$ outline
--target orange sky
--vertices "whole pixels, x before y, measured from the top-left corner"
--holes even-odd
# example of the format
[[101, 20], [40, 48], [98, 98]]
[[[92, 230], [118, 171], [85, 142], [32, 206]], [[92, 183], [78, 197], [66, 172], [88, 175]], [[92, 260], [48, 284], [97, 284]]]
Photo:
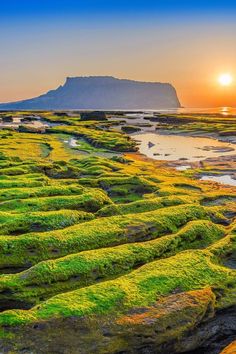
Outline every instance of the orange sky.
[[[119, 21], [98, 23], [71, 23], [55, 22], [42, 24], [36, 22], [20, 22], [11, 27], [9, 23], [1, 23], [0, 44], [3, 49], [0, 58], [0, 101], [5, 102], [34, 97], [63, 84], [67, 76], [94, 75], [110, 75], [118, 77], [146, 81], [171, 82], [175, 87], [182, 105], [186, 107], [205, 107], [236, 106], [236, 48], [235, 42], [236, 22], [219, 18], [211, 20], [207, 18], [192, 20], [166, 18], [162, 21], [156, 22], [141, 21], [137, 24]], [[223, 72], [229, 72], [234, 76], [235, 80], [230, 87], [221, 87], [216, 79]]]

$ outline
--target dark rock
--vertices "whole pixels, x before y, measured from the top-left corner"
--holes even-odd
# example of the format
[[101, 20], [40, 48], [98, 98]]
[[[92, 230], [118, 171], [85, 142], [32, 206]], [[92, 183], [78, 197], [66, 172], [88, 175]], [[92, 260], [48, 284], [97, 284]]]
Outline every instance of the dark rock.
[[26, 125], [22, 124], [24, 125], [20, 125], [18, 131], [19, 129], [19, 132], [36, 133], [45, 133], [45, 129], [46, 130], [44, 126], [40, 126]]
[[141, 128], [133, 126], [124, 126], [120, 129], [123, 131], [127, 133], [133, 133], [137, 132], [141, 130]]
[[151, 147], [155, 146], [155, 144], [149, 141], [148, 144], [148, 148], [153, 148]]
[[2, 117], [2, 122], [7, 123], [12, 123], [13, 121], [13, 117], [9, 115], [10, 116], [6, 115], [8, 116], [2, 116], [1, 119]]
[[63, 117], [64, 116], [68, 117], [70, 115], [68, 113], [64, 112], [54, 112], [54, 115], [61, 117], [62, 116]]
[[83, 121], [92, 120], [101, 121], [105, 121], [107, 120], [105, 112], [99, 111], [94, 111], [92, 112], [84, 112], [80, 113], [81, 120]]

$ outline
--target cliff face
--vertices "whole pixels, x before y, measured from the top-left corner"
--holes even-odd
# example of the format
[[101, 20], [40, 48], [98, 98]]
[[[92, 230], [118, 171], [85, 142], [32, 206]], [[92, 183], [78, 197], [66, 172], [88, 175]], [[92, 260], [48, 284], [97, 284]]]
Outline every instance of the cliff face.
[[96, 76], [94, 77], [80, 77], [68, 78], [63, 86], [58, 87], [58, 88], [36, 98], [15, 102], [0, 105], [0, 109], [100, 109], [104, 110], [117, 109], [126, 109], [124, 110], [141, 109], [179, 108], [180, 105], [175, 88], [171, 84], [165, 83], [141, 82], [105, 76]]

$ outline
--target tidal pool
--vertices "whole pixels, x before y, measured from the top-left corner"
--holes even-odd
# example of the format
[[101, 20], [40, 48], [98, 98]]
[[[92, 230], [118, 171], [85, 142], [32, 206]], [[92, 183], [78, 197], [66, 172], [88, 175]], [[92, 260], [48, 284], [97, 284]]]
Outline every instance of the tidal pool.
[[166, 135], [155, 133], [141, 133], [132, 135], [132, 138], [139, 142], [139, 151], [149, 157], [158, 160], [174, 161], [178, 160], [188, 162], [192, 162], [204, 160], [208, 158], [214, 158], [221, 156], [234, 155], [236, 152], [236, 145], [214, 139], [208, 138], [173, 135]]
[[181, 166], [176, 166], [175, 169], [179, 171], [185, 171], [192, 168], [191, 167], [190, 165], [179, 165]]
[[68, 142], [69, 146], [72, 147], [79, 147], [80, 144], [79, 144], [77, 139], [73, 137], [71, 137]]
[[203, 176], [199, 179], [206, 181], [214, 181], [223, 184], [227, 185], [236, 186], [236, 179], [234, 179], [229, 175], [213, 176], [212, 176], [207, 175]]

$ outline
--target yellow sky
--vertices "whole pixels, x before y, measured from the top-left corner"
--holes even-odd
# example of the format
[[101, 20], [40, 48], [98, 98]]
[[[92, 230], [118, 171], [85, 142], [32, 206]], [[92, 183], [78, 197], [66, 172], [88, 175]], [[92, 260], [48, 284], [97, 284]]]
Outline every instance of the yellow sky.
[[[186, 107], [205, 107], [236, 106], [236, 51], [235, 40], [236, 26], [235, 22], [226, 22], [219, 19], [210, 24], [206, 19], [201, 22], [181, 22], [141, 23], [132, 27], [129, 23], [106, 23], [94, 26], [76, 24], [63, 26], [54, 24], [45, 27], [24, 23], [10, 29], [6, 26], [5, 31], [0, 33], [0, 44], [3, 49], [0, 58], [0, 101], [5, 102], [34, 97], [55, 88], [64, 83], [66, 76], [95, 75], [107, 75], [144, 81], [150, 81], [171, 82], [175, 87], [182, 105]], [[230, 87], [221, 87], [217, 81], [219, 75], [225, 72], [230, 72], [235, 79]]]

